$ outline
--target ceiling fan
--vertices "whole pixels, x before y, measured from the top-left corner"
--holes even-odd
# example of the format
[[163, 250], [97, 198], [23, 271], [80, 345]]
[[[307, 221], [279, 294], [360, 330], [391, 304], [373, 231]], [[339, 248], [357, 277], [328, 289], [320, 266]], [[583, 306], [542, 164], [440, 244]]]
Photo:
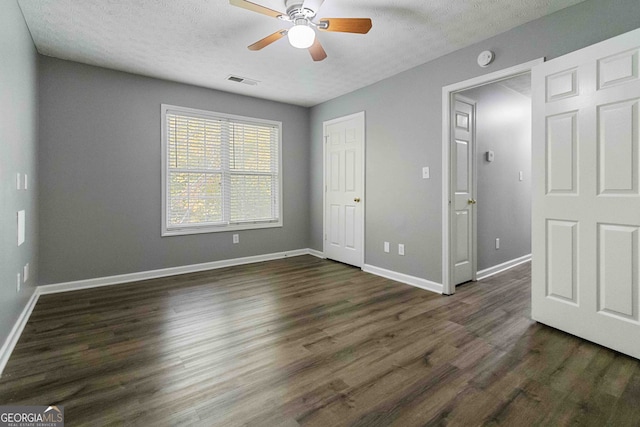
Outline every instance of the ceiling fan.
[[229, 0], [232, 5], [280, 19], [292, 23], [292, 28], [279, 30], [249, 46], [249, 50], [257, 51], [288, 35], [290, 44], [297, 48], [308, 49], [314, 61], [321, 61], [326, 58], [327, 54], [316, 36], [314, 28], [323, 31], [365, 34], [372, 28], [372, 21], [368, 18], [320, 18], [316, 23], [314, 20], [320, 7], [325, 0], [285, 0], [286, 14], [246, 0]]

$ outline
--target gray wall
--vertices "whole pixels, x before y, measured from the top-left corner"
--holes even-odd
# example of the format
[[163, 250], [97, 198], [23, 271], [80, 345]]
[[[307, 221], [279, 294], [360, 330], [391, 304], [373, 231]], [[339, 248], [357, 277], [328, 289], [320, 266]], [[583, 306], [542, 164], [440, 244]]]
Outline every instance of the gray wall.
[[[367, 111], [366, 263], [435, 281], [441, 281], [441, 89], [446, 85], [544, 56], [552, 58], [630, 30], [640, 26], [640, 3], [636, 0], [590, 0], [346, 95], [309, 109], [137, 76], [44, 57], [40, 60], [40, 214], [39, 219], [40, 283], [48, 284], [309, 247], [322, 250], [322, 121], [359, 111]], [[240, 232], [241, 244], [232, 246], [230, 233], [160, 238], [160, 107], [161, 102], [283, 121], [284, 228]], [[32, 212], [28, 247], [3, 251], [3, 289], [14, 287], [16, 266], [36, 257], [35, 248], [35, 191], [18, 194], [9, 190], [17, 168], [25, 169], [36, 183], [33, 157], [35, 132], [35, 94], [33, 65], [34, 51], [15, 2], [11, 1], [2, 13], [3, 59], [0, 71], [4, 90], [13, 92], [1, 100], [4, 109], [26, 109], [19, 120], [10, 120], [10, 129], [3, 128], [3, 144], [21, 144], [26, 147], [3, 159], [3, 206], [9, 206], [7, 225], [3, 227], [3, 244], [13, 239], [13, 218], [20, 205]], [[479, 51], [492, 48], [498, 57], [488, 69], [481, 69], [474, 63]], [[406, 245], [406, 257], [383, 253], [382, 241]], [[420, 176], [421, 166], [431, 166], [432, 178], [424, 181]], [[10, 135], [11, 142], [5, 142], [4, 134]], [[17, 61], [3, 60], [16, 55]]]
[[[214, 261], [303, 248], [308, 248], [309, 212], [309, 142], [309, 110], [304, 108], [144, 77], [41, 56], [40, 69], [40, 108], [41, 214], [40, 219], [41, 285]], [[283, 227], [239, 232], [241, 243], [233, 245], [230, 232], [161, 238], [161, 198], [160, 107], [162, 103], [281, 121], [283, 125]]]
[[[0, 7], [0, 346], [4, 341], [32, 294], [37, 283], [37, 208], [37, 161], [37, 54], [16, 0], [3, 1]], [[17, 247], [17, 213], [20, 209], [26, 211], [26, 241], [22, 246]], [[26, 263], [30, 264], [30, 277], [18, 295], [17, 288], [17, 275]], [[29, 182], [29, 189], [18, 191], [16, 187], [16, 173], [27, 174]]]
[[[311, 248], [322, 250], [322, 121], [361, 111], [366, 111], [366, 227], [366, 263], [441, 283], [441, 190], [442, 184], [441, 161], [441, 99], [443, 86], [542, 57], [553, 58], [628, 31], [640, 27], [640, 2], [636, 0], [589, 0], [412, 69], [365, 88], [313, 107], [311, 111]], [[479, 68], [476, 63], [477, 55], [486, 48], [496, 52], [496, 61], [487, 68]], [[384, 240], [406, 244], [405, 257], [383, 253]], [[432, 179], [421, 179], [421, 166], [430, 166]]]
[[[477, 266], [480, 271], [531, 253], [531, 99], [499, 84], [491, 84], [463, 92], [463, 95], [476, 101], [476, 123], [477, 213]], [[484, 153], [490, 150], [495, 154], [494, 161], [488, 162]], [[495, 238], [500, 238], [500, 249], [495, 248]], [[523, 171], [523, 181], [519, 180], [519, 171]]]

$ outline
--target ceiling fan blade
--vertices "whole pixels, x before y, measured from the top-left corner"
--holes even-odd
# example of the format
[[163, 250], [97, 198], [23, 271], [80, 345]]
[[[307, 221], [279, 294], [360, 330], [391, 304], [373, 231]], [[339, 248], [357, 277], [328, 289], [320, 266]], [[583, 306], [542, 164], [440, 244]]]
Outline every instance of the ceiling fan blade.
[[325, 51], [317, 37], [316, 37], [312, 46], [308, 49], [314, 61], [320, 61], [324, 60], [327, 56], [327, 55]]
[[321, 18], [318, 27], [318, 29], [325, 31], [367, 34], [372, 27], [372, 22], [370, 18]]
[[268, 8], [246, 0], [229, 0], [229, 4], [255, 12], [264, 14], [273, 17], [277, 18], [280, 16], [286, 16], [286, 14]]
[[285, 36], [287, 34], [287, 30], [280, 30], [264, 38], [249, 46], [248, 45], [248, 49], [254, 51], [260, 50]]

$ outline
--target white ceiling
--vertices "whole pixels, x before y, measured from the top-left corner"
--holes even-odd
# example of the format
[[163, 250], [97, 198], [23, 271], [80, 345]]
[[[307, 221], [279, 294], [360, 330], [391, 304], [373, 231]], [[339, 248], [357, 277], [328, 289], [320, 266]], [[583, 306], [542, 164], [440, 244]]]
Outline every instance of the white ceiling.
[[[578, 3], [582, 0], [326, 0], [318, 13], [319, 17], [371, 17], [374, 26], [368, 35], [323, 32], [318, 34], [328, 56], [323, 62], [313, 62], [307, 51], [293, 48], [283, 39], [257, 52], [249, 51], [246, 46], [280, 29], [288, 28], [288, 23], [230, 5], [227, 0], [18, 0], [37, 48], [41, 54], [118, 70], [304, 106], [311, 106], [355, 90], [568, 6]], [[225, 80], [231, 74], [259, 81], [258, 85], [250, 86]], [[273, 9], [284, 11], [284, 0], [253, 0]]]
[[515, 91], [531, 99], [531, 73], [527, 73], [509, 79], [503, 80], [497, 83], [507, 88]]

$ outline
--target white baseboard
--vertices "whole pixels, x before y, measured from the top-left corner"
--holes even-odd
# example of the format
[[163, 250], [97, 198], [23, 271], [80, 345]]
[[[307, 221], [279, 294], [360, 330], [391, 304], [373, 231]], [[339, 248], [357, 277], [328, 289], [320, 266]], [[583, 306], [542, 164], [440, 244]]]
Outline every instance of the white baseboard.
[[5, 341], [0, 349], [0, 377], [8, 362], [12, 352], [16, 345], [38, 300], [40, 294], [38, 288], [36, 288], [24, 308]]
[[403, 283], [426, 290], [440, 294], [443, 292], [443, 286], [441, 284], [424, 279], [389, 270], [371, 265], [365, 264], [362, 268], [363, 271]]
[[38, 287], [41, 295], [73, 291], [120, 284], [197, 272], [273, 260], [302, 255], [312, 255], [309, 249], [296, 250], [239, 258], [202, 263], [133, 273], [104, 277], [75, 281], [46, 285], [42, 285]]
[[500, 264], [477, 272], [477, 280], [481, 280], [515, 267], [519, 265], [530, 261], [532, 257], [530, 254], [523, 256]]
[[312, 249], [308, 249], [308, 254], [316, 257], [322, 259], [326, 259], [326, 258], [323, 252]]

